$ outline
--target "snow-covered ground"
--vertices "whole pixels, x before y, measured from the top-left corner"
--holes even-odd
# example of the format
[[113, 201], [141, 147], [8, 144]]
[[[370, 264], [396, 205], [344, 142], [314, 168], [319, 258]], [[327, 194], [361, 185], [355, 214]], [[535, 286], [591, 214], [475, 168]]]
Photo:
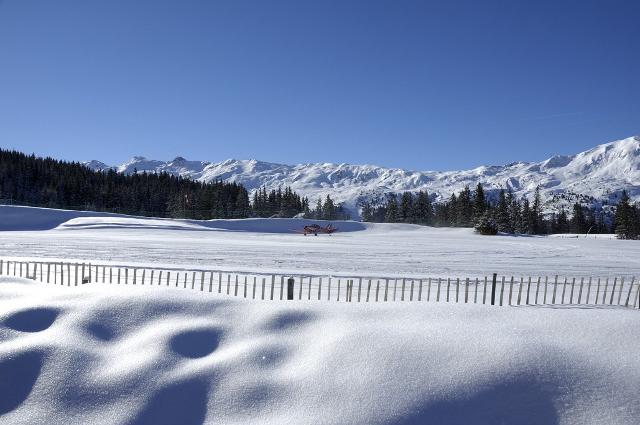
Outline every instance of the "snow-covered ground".
[[0, 283], [0, 423], [13, 424], [299, 424], [636, 424], [640, 409], [640, 372], [638, 311], [624, 309], [526, 307], [522, 308], [431, 304], [358, 304], [240, 301], [206, 293], [159, 287], [92, 285], [69, 288], [4, 277]]
[[[492, 273], [509, 276], [555, 276], [631, 277], [640, 273], [640, 243], [636, 241], [619, 241], [610, 237], [586, 238], [582, 235], [555, 237], [498, 236], [492, 237], [476, 235], [471, 229], [436, 228], [399, 224], [366, 224], [354, 222], [333, 223], [342, 230], [331, 236], [304, 236], [294, 232], [310, 221], [292, 219], [278, 220], [216, 220], [203, 222], [182, 220], [144, 219], [116, 216], [95, 216], [49, 210], [17, 207], [0, 207], [0, 217], [14, 217], [12, 227], [6, 218], [0, 228], [24, 229], [43, 227], [19, 225], [21, 216], [29, 215], [28, 223], [47, 221], [50, 231], [1, 231], [0, 258], [56, 259], [60, 261], [78, 261], [161, 266], [168, 264], [190, 268], [319, 274], [340, 273], [364, 276], [441, 277], [483, 277]], [[64, 217], [54, 222], [46, 217], [50, 214]], [[6, 210], [11, 210], [11, 215], [3, 215]]]
[[[68, 287], [0, 276], [0, 424], [17, 424], [303, 424], [636, 424], [640, 413], [640, 332], [638, 310], [604, 306], [561, 306], [493, 307], [485, 305], [430, 303], [354, 303], [244, 300], [212, 293], [157, 286], [92, 284]], [[337, 273], [386, 276], [479, 277], [495, 272], [508, 275], [635, 276], [640, 268], [640, 243], [607, 238], [479, 236], [466, 229], [437, 229], [406, 225], [334, 223], [345, 232], [315, 237], [290, 232], [305, 222], [296, 220], [196, 221], [151, 219], [0, 206], [0, 258], [78, 260], [105, 263], [195, 267], [262, 272]]]

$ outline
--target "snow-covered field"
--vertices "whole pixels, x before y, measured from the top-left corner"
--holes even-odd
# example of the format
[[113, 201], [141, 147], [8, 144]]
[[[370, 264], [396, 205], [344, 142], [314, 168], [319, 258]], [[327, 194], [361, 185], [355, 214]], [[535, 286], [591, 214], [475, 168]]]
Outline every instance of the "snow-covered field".
[[[551, 276], [624, 276], [628, 278], [640, 273], [640, 243], [636, 241], [618, 241], [609, 236], [586, 238], [582, 235], [550, 237], [479, 236], [470, 229], [436, 228], [399, 224], [366, 224], [354, 222], [333, 223], [342, 231], [331, 236], [305, 236], [292, 232], [310, 221], [292, 219], [274, 220], [215, 220], [208, 222], [181, 220], [141, 219], [119, 216], [92, 216], [81, 213], [14, 207], [0, 207], [0, 216], [5, 217], [0, 228], [17, 230], [1, 232], [0, 258], [56, 259], [62, 261], [110, 262], [122, 264], [167, 265], [232, 270], [326, 274], [335, 273], [374, 276], [459, 277], [482, 277], [495, 272], [500, 275]], [[19, 231], [31, 228], [52, 230], [34, 231]]]
[[[74, 287], [44, 284], [7, 276], [0, 278], [0, 423], [15, 424], [382, 424], [636, 424], [640, 413], [640, 331], [638, 310], [598, 306], [554, 306], [494, 307], [482, 305], [423, 303], [355, 303], [243, 300], [212, 293], [162, 287], [91, 284]], [[520, 275], [631, 276], [639, 274], [640, 243], [606, 238], [480, 237], [465, 229], [436, 229], [405, 225], [365, 225], [358, 223], [334, 223], [345, 232], [315, 237], [290, 232], [303, 221], [259, 220], [202, 222], [151, 219], [9, 207], [0, 207], [0, 258], [79, 260], [107, 263], [196, 267], [270, 272], [341, 273], [386, 276], [483, 276], [492, 272]]]

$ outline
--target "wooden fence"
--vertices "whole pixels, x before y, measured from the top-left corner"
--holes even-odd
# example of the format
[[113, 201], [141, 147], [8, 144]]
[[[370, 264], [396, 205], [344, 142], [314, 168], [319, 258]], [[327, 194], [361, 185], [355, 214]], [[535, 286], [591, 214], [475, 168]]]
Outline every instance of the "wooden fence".
[[604, 278], [573, 278], [553, 276], [521, 277], [491, 275], [480, 278], [416, 278], [339, 276], [341, 275], [277, 274], [172, 268], [159, 268], [118, 265], [104, 265], [83, 263], [0, 260], [0, 276], [5, 275], [23, 277], [50, 284], [72, 286], [93, 283], [116, 285], [141, 285], [174, 287], [260, 300], [294, 300], [352, 302], [449, 302], [498, 305], [602, 305], [640, 308], [640, 282], [622, 277]]

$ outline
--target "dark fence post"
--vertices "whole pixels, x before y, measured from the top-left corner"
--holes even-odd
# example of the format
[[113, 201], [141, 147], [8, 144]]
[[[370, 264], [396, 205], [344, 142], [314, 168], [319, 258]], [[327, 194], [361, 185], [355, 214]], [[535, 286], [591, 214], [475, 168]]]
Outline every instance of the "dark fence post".
[[495, 305], [496, 286], [497, 278], [497, 273], [493, 273], [492, 281], [491, 300], [491, 305]]
[[294, 298], [294, 280], [293, 278], [289, 278], [287, 281], [287, 300], [293, 300]]

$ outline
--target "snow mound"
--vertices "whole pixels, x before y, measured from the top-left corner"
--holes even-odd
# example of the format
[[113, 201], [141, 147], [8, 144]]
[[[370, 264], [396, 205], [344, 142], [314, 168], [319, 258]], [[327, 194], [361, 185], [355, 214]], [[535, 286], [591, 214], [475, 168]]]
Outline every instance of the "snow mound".
[[640, 409], [637, 392], [640, 386], [639, 329], [636, 323], [637, 311], [625, 309], [543, 308], [493, 308], [485, 306], [407, 303], [351, 304], [240, 301], [204, 293], [154, 287], [87, 285], [76, 288], [16, 284], [3, 280], [0, 290], [0, 422], [16, 424], [66, 424], [70, 423], [151, 425], [180, 424], [416, 424], [636, 424]]

